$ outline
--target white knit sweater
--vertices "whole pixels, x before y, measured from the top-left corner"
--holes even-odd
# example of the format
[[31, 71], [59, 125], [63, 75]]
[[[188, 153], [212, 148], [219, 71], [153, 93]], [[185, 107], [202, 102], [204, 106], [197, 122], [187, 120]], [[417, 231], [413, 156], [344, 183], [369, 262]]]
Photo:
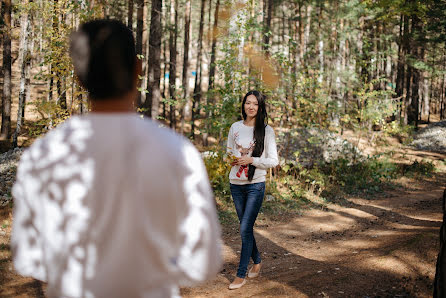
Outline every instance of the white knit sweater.
[[[251, 183], [265, 182], [266, 170], [273, 167], [277, 166], [278, 162], [278, 157], [274, 131], [268, 124], [265, 130], [264, 150], [260, 157], [253, 157], [253, 161], [252, 165], [256, 167], [253, 179], [249, 182], [247, 176], [248, 168], [246, 167], [236, 165], [232, 167], [229, 175], [230, 183], [239, 185]], [[227, 152], [231, 153], [237, 157], [246, 156], [244, 155], [251, 156], [253, 151], [255, 142], [254, 143], [253, 133], [254, 127], [245, 125], [242, 120], [232, 124], [229, 132], [227, 146]]]

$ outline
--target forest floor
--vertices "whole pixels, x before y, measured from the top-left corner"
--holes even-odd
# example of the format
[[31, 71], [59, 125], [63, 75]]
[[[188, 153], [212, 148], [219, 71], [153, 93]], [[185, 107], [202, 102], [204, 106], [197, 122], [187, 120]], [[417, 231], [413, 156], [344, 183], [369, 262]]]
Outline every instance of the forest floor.
[[[435, 275], [435, 265], [439, 244], [439, 229], [442, 218], [441, 199], [446, 180], [445, 162], [446, 155], [421, 151], [416, 151], [395, 142], [390, 148], [395, 151], [395, 161], [408, 162], [418, 159], [434, 162], [438, 170], [431, 178], [413, 179], [405, 177], [394, 181], [393, 186], [372, 196], [347, 196], [342, 203], [314, 204], [312, 208], [297, 213], [271, 218], [260, 214], [255, 227], [255, 237], [262, 255], [263, 266], [259, 278], [248, 280], [242, 289], [230, 291], [227, 286], [233, 280], [237, 268], [240, 248], [240, 240], [237, 223], [223, 223], [224, 266], [215, 279], [199, 287], [181, 289], [182, 297], [432, 297], [432, 281]], [[37, 281], [17, 275], [13, 270], [9, 243], [12, 221], [11, 206], [0, 208], [0, 297], [40, 297], [44, 294]]]
[[228, 285], [234, 279], [238, 264], [241, 245], [238, 227], [235, 223], [223, 226], [224, 265], [221, 271], [215, 279], [199, 287], [181, 289], [182, 297], [432, 297], [436, 260], [439, 248], [439, 230], [442, 220], [441, 198], [446, 182], [444, 162], [446, 155], [436, 153], [413, 150], [390, 139], [390, 146], [386, 148], [394, 151], [394, 162], [407, 163], [417, 160], [431, 161], [436, 165], [437, 171], [431, 178], [401, 178], [393, 182], [393, 186], [382, 192], [371, 196], [350, 196], [341, 204], [330, 204], [305, 210], [300, 214], [271, 219], [260, 215], [255, 227], [256, 242], [262, 254], [263, 265], [260, 277], [253, 279], [248, 279], [246, 285], [237, 290], [229, 290]]

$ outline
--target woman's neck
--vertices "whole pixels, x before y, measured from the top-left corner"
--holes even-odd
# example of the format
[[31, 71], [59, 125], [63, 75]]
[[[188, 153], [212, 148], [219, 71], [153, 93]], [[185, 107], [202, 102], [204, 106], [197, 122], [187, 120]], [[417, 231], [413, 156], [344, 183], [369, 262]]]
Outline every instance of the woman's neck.
[[242, 122], [247, 126], [253, 126], [251, 127], [255, 126], [255, 118], [253, 117], [248, 117]]

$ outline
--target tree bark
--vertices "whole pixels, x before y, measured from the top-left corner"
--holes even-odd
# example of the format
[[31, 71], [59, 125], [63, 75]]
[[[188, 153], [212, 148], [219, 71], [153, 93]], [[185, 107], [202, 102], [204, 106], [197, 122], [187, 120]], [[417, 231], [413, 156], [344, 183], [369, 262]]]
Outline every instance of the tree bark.
[[17, 123], [15, 131], [13, 135], [13, 141], [12, 143], [13, 147], [17, 147], [18, 136], [21, 131], [22, 123], [23, 123], [22, 112], [24, 108], [26, 98], [29, 86], [29, 82], [28, 78], [31, 58], [29, 51], [28, 40], [31, 28], [30, 23], [30, 15], [26, 10], [22, 12], [21, 19], [21, 37], [19, 51], [19, 58], [21, 71], [19, 93], [19, 100], [17, 114]]
[[319, 84], [322, 84], [324, 76], [324, 65], [325, 61], [324, 56], [324, 42], [321, 24], [323, 20], [322, 18], [323, 10], [323, 5], [321, 2], [319, 9], [319, 13], [318, 20], [319, 18], [318, 27], [318, 45], [319, 71], [319, 75], [318, 80]]
[[312, 15], [313, 6], [311, 4], [307, 4], [309, 5], [306, 8], [306, 18], [305, 29], [303, 39], [301, 45], [301, 50], [300, 54], [301, 56], [301, 60], [302, 62], [304, 58], [306, 53], [307, 53], [307, 48], [310, 38], [310, 31], [311, 27]]
[[396, 87], [395, 91], [397, 96], [400, 100], [401, 106], [399, 115], [401, 119], [406, 119], [405, 113], [404, 102], [405, 104], [404, 95], [405, 73], [406, 50], [407, 28], [407, 21], [405, 20], [405, 16], [401, 14], [400, 19], [400, 30], [398, 46], [398, 55], [397, 68]]
[[[139, 59], [144, 62], [143, 51], [142, 53], [143, 44], [142, 42], [143, 38], [144, 16], [144, 0], [137, 0], [136, 5], [137, 3], [137, 17], [136, 38], [136, 45], [135, 49]], [[137, 107], [141, 105], [141, 91], [138, 91], [137, 103]], [[145, 89], [141, 85], [143, 80], [139, 79], [138, 80], [138, 85], [137, 83], [138, 88], [143, 89]]]
[[270, 54], [270, 45], [271, 23], [272, 18], [273, 2], [275, 0], [264, 0], [264, 11], [264, 15], [266, 16], [266, 20], [264, 22], [265, 25], [264, 30], [263, 49], [266, 55], [269, 56]]
[[128, 12], [127, 25], [130, 30], [133, 31], [133, 7], [134, 1], [132, 0], [128, 0]]
[[[0, 1], [0, 20], [4, 20], [4, 11], [5, 13], [4, 5], [4, 1]], [[0, 80], [3, 81], [3, 64], [1, 68], [0, 66]], [[0, 34], [0, 45], [3, 45], [4, 38], [3, 34]], [[4, 28], [4, 22], [0, 22], [0, 32], [3, 32]], [[4, 62], [2, 61], [1, 61], [2, 63]]]
[[150, 27], [149, 44], [148, 71], [148, 80], [147, 89], [148, 93], [145, 101], [143, 105], [145, 115], [154, 119], [157, 119], [159, 111], [160, 91], [160, 58], [161, 50], [162, 28], [161, 18], [162, 10], [162, 0], [153, 0], [152, 2]]
[[175, 108], [176, 94], [176, 78], [177, 56], [177, 35], [178, 13], [177, 15], [178, 7], [178, 0], [171, 0], [170, 7], [170, 31], [169, 46], [170, 50], [169, 73], [169, 92], [170, 98], [172, 102], [170, 102], [170, 127], [175, 130], [176, 126]]
[[[415, 127], [418, 128], [419, 112], [419, 90], [421, 78], [420, 70], [410, 65], [411, 71], [412, 72], [411, 99], [408, 112], [408, 123], [410, 124], [415, 123]], [[415, 59], [419, 59], [424, 60], [421, 56], [421, 49], [419, 41], [416, 36], [411, 42], [412, 48], [412, 55]], [[412, 35], [421, 33], [422, 27], [419, 17], [416, 15], [412, 15]]]
[[167, 52], [167, 43], [165, 39], [163, 39], [162, 44], [163, 66], [162, 81], [161, 88], [162, 106], [162, 115], [163, 119], [166, 119], [166, 101], [168, 94], [168, 87], [169, 83], [166, 79], [166, 75], [169, 76], [168, 70], [169, 66], [168, 67]]
[[188, 89], [189, 85], [188, 78], [188, 70], [189, 62], [188, 58], [189, 56], [190, 30], [190, 26], [191, 18], [190, 20], [191, 6], [191, 0], [187, 0], [186, 4], [184, 17], [185, 21], [184, 32], [184, 42], [183, 46], [184, 50], [183, 57], [182, 83], [183, 87], [183, 102], [181, 111], [180, 116], [181, 120], [180, 133], [182, 134], [184, 133], [185, 115], [188, 96]]
[[199, 31], [198, 42], [197, 57], [196, 66], [196, 70], [193, 99], [192, 103], [191, 136], [194, 140], [195, 136], [194, 133], [195, 127], [195, 123], [196, 115], [199, 114], [199, 108], [196, 106], [200, 104], [201, 94], [201, 83], [202, 77], [201, 79], [202, 71], [202, 49], [203, 37], [204, 19], [204, 15], [206, 0], [201, 0], [201, 11]]
[[[217, 39], [218, 19], [220, 0], [217, 0], [215, 9], [214, 14], [214, 22], [212, 31], [211, 52], [210, 62], [209, 77], [208, 85], [207, 100], [207, 120], [211, 119], [212, 115], [213, 114], [211, 110], [213, 106], [214, 100], [213, 101], [214, 95], [212, 91], [214, 87], [215, 72], [216, 68], [215, 62], [216, 60], [216, 47]], [[209, 126], [207, 123], [205, 132], [203, 134], [203, 145], [206, 146], [208, 145]]]
[[3, 86], [2, 109], [2, 121], [0, 137], [3, 139], [9, 140], [11, 135], [11, 87], [12, 89], [11, 80], [11, 66], [12, 62], [11, 57], [11, 11], [12, 9], [11, 4], [11, 0], [4, 0], [4, 21], [3, 44]]

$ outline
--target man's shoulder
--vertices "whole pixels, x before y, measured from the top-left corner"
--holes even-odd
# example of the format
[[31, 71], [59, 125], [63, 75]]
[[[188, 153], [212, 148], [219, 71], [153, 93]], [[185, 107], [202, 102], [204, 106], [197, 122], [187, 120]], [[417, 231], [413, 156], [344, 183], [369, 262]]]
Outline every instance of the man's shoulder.
[[[173, 161], [184, 161], [185, 157], [191, 158], [193, 154], [194, 155], [199, 155], [198, 151], [192, 143], [185, 137], [177, 133], [169, 128], [160, 126], [160, 123], [150, 120], [144, 120], [142, 124], [143, 133], [145, 134], [145, 139], [143, 142], [148, 146], [154, 146], [158, 147], [158, 151], [162, 152], [162, 154]], [[141, 146], [141, 149], [146, 146]]]
[[145, 126], [143, 132], [151, 143], [155, 142], [161, 145], [169, 145], [168, 147], [174, 149], [179, 146], [188, 146], [191, 142], [183, 136], [177, 133], [171, 129], [163, 126], [159, 123], [148, 119], [144, 119], [143, 124]]

